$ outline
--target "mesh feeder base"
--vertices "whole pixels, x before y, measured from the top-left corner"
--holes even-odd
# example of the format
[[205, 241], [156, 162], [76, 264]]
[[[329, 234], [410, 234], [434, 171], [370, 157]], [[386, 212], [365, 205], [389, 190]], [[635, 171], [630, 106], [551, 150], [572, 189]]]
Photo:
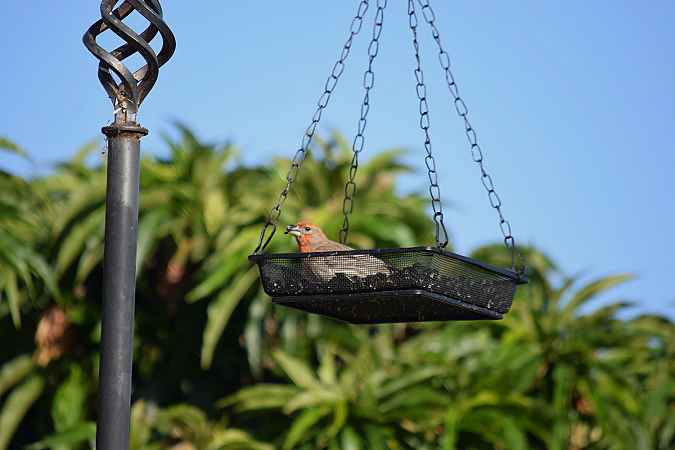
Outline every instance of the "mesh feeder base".
[[528, 280], [510, 271], [496, 268], [466, 257], [431, 247], [398, 248], [327, 252], [251, 255], [248, 259], [258, 264], [264, 289], [275, 303], [351, 323], [379, 323], [501, 319], [509, 310], [518, 285]]
[[420, 290], [403, 290], [399, 291], [368, 292], [349, 294], [280, 297], [273, 298], [273, 303], [320, 315], [341, 321], [354, 324], [366, 324], [412, 322], [445, 321], [476, 320], [496, 320], [504, 318], [502, 314], [440, 295]]

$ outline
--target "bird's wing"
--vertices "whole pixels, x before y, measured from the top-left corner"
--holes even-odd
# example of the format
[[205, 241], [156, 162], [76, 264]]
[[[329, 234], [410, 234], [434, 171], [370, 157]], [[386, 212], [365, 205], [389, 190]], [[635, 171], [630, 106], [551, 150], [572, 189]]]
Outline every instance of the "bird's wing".
[[364, 277], [381, 273], [390, 274], [389, 268], [383, 260], [370, 255], [341, 255], [323, 258], [324, 265], [335, 274], [342, 273], [348, 276]]
[[344, 251], [353, 250], [352, 248], [346, 245], [336, 242], [331, 241], [327, 241], [319, 244], [314, 248], [312, 248], [312, 251], [324, 252], [327, 251]]
[[[338, 274], [343, 274], [350, 278], [357, 277], [361, 278], [380, 273], [388, 275], [392, 272], [383, 260], [370, 255], [349, 254], [345, 255], [340, 255], [321, 257], [313, 257], [307, 262], [313, 273], [321, 279], [326, 281]], [[331, 241], [327, 241], [319, 244], [311, 251], [325, 252], [330, 251], [347, 251], [353, 249], [343, 244]]]
[[386, 263], [382, 260], [378, 258], [371, 255], [350, 255], [354, 257], [354, 265], [359, 269], [358, 271], [362, 274], [358, 276], [366, 276], [373, 275], [379, 273], [390, 274], [390, 270]]

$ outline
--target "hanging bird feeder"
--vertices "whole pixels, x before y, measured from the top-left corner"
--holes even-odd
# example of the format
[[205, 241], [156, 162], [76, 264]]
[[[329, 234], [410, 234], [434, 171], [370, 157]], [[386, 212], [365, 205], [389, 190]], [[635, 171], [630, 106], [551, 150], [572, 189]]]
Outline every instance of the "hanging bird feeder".
[[[262, 254], [276, 230], [282, 207], [303, 162], [317, 125], [343, 70], [355, 35], [359, 33], [370, 1], [362, 0], [339, 59], [327, 81], [317, 109], [296, 153], [287, 176], [287, 183], [263, 228], [258, 245], [249, 259], [258, 264], [265, 292], [272, 297], [275, 303], [355, 324], [434, 321], [477, 320], [500, 319], [509, 311], [518, 285], [529, 282], [524, 276], [525, 264], [501, 210], [502, 205], [490, 177], [483, 168], [483, 158], [475, 132], [468, 119], [466, 106], [460, 96], [450, 68], [449, 56], [443, 49], [435, 22], [435, 16], [427, 0], [408, 0], [408, 13], [417, 67], [414, 72], [417, 81], [416, 90], [419, 99], [420, 127], [423, 132], [433, 217], [436, 227], [436, 247], [423, 247], [272, 254]], [[511, 256], [511, 270], [496, 268], [476, 260], [447, 251], [448, 237], [443, 218], [437, 172], [429, 135], [429, 112], [417, 38], [418, 16], [415, 3], [419, 5], [421, 14], [429, 26], [439, 50], [438, 57], [458, 114], [463, 120], [473, 159], [480, 168], [482, 181], [493, 207], [499, 215], [500, 227]], [[344, 222], [340, 232], [340, 243], [346, 242], [356, 189], [355, 178], [358, 167], [358, 157], [363, 148], [367, 115], [370, 109], [369, 94], [374, 84], [373, 63], [377, 55], [387, 0], [377, 0], [372, 38], [368, 48], [369, 62], [363, 81], [365, 91], [357, 132], [352, 145], [353, 155], [343, 203]]]

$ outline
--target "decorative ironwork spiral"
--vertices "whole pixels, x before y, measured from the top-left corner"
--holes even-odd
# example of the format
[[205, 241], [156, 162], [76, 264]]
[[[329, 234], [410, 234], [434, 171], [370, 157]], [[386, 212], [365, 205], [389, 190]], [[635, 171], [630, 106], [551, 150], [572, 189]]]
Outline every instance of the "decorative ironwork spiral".
[[[158, 0], [124, 0], [120, 6], [113, 10], [119, 0], [102, 0], [100, 9], [102, 18], [91, 26], [83, 37], [84, 46], [100, 61], [98, 75], [100, 81], [114, 105], [116, 123], [135, 123], [139, 106], [152, 88], [157, 79], [159, 67], [166, 63], [174, 53], [176, 42], [173, 34], [162, 18], [162, 10]], [[109, 52], [96, 43], [97, 36], [110, 29], [127, 43]], [[121, 21], [135, 10], [150, 22], [148, 27], [139, 35]], [[121, 61], [134, 54], [138, 53], [146, 60], [146, 65], [132, 73]], [[159, 31], [163, 41], [161, 51], [157, 55], [149, 44]], [[113, 76], [113, 71], [121, 81], [119, 85]]]

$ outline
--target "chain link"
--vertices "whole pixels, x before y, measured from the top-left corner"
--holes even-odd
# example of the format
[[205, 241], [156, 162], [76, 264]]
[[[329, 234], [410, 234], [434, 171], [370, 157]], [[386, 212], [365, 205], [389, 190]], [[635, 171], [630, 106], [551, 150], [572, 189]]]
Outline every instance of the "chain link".
[[[435, 15], [428, 0], [417, 0], [424, 18], [430, 26], [432, 35], [439, 49], [438, 59], [444, 71], [448, 87], [454, 99], [455, 108], [458, 114], [464, 121], [466, 135], [471, 147], [472, 158], [479, 166], [481, 173], [481, 180], [488, 194], [491, 206], [496, 210], [499, 216], [500, 228], [504, 238], [504, 242], [510, 253], [512, 270], [522, 276], [525, 270], [525, 261], [517, 247], [511, 232], [510, 224], [504, 217], [501, 210], [502, 203], [494, 188], [492, 180], [485, 170], [483, 163], [483, 155], [480, 147], [477, 142], [476, 132], [468, 120], [468, 111], [466, 105], [460, 96], [456, 82], [450, 68], [450, 61], [448, 53], [443, 49], [435, 22]], [[516, 255], [519, 261], [519, 267], [516, 269]]]
[[[346, 60], [349, 54], [354, 37], [361, 31], [363, 18], [369, 6], [368, 0], [361, 0], [357, 12], [350, 26], [350, 35], [343, 47], [339, 60], [335, 64], [332, 71], [325, 84], [324, 91], [317, 103], [317, 107], [310, 124], [306, 130], [301, 143], [301, 147], [296, 152], [293, 158], [291, 166], [286, 177], [286, 186], [279, 197], [278, 203], [271, 211], [268, 221], [263, 227], [258, 244], [253, 253], [263, 252], [277, 230], [277, 222], [281, 214], [281, 209], [287, 197], [292, 183], [296, 181], [300, 168], [303, 163], [318, 123], [334, 89], [337, 85], [338, 80], [344, 69]], [[272, 230], [266, 240], [265, 235], [271, 226]]]
[[444, 249], [448, 246], [448, 234], [443, 221], [443, 215], [435, 159], [432, 154], [432, 147], [430, 139], [429, 130], [430, 124], [428, 103], [426, 98], [427, 92], [420, 60], [417, 32], [418, 20], [413, 0], [408, 0], [409, 25], [413, 34], [413, 42], [417, 67], [414, 72], [417, 81], [416, 92], [419, 100], [420, 126], [425, 135], [425, 140], [424, 144], [427, 154], [425, 161], [428, 171], [428, 176], [430, 183], [429, 189], [436, 228], [435, 238], [437, 247]]
[[364, 133], [367, 123], [366, 119], [370, 108], [369, 94], [374, 85], [373, 62], [379, 51], [379, 40], [382, 30], [384, 9], [387, 5], [387, 0], [377, 0], [377, 10], [374, 21], [372, 39], [368, 48], [369, 62], [368, 68], [364, 74], [363, 81], [363, 85], [365, 92], [357, 128], [357, 132], [352, 144], [352, 149], [353, 153], [349, 175], [349, 180], [345, 185], [345, 197], [343, 201], [343, 212], [344, 218], [342, 226], [339, 233], [339, 243], [345, 244], [349, 229], [349, 216], [352, 214], [354, 205], [354, 197], [356, 190], [355, 178], [358, 167], [358, 155], [363, 150], [364, 144]]

